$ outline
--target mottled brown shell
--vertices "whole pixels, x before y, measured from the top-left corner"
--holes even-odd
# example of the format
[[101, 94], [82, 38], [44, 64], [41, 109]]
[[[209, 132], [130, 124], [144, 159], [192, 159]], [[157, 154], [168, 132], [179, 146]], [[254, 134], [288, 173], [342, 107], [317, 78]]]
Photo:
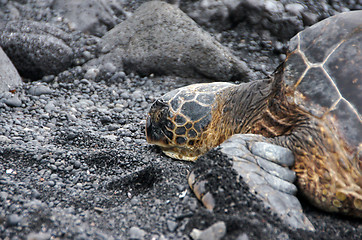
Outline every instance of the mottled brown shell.
[[352, 151], [356, 151], [362, 141], [362, 124], [361, 120], [362, 106], [362, 11], [356, 11], [354, 12], [342, 13], [324, 20], [299, 33], [291, 39], [289, 46], [289, 53], [284, 65], [284, 80], [289, 89], [290, 102], [292, 101], [314, 116], [323, 119], [334, 122], [334, 126], [341, 137], [345, 139]]

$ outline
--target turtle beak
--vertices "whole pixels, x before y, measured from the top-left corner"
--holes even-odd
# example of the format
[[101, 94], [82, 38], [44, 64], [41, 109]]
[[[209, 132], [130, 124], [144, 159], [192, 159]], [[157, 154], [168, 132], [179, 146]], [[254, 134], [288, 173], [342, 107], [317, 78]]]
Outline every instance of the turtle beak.
[[165, 145], [168, 142], [164, 134], [161, 129], [162, 129], [157, 123], [153, 122], [151, 117], [149, 116], [147, 117], [146, 126], [146, 139], [149, 143], [161, 146]]
[[151, 119], [151, 117], [149, 116], [147, 117], [146, 126], [146, 138], [149, 143], [151, 143], [155, 141], [156, 137], [154, 133], [153, 126]]

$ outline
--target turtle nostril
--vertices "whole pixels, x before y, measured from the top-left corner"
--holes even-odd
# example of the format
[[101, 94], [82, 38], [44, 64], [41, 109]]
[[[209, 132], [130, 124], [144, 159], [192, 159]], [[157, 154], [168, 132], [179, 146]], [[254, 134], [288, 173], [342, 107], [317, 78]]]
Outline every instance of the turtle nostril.
[[163, 100], [159, 99], [157, 99], [154, 104], [155, 106], [159, 107], [163, 107], [167, 105]]

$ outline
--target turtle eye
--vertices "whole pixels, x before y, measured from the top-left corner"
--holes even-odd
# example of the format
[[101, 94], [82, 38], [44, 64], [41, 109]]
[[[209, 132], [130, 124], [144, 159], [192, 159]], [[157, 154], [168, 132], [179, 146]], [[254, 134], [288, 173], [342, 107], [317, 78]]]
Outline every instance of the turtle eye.
[[158, 122], [163, 120], [167, 117], [169, 112], [167, 102], [166, 104], [163, 100], [157, 99], [152, 105], [149, 114], [155, 122]]

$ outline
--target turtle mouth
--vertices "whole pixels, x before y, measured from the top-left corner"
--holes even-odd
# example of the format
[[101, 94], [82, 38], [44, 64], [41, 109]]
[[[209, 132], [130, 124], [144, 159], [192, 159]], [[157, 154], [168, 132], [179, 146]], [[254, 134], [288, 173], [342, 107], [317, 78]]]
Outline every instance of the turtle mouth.
[[186, 146], [183, 147], [179, 146], [174, 146], [169, 139], [163, 130], [158, 124], [153, 122], [150, 117], [148, 117], [146, 123], [146, 140], [151, 144], [153, 144], [159, 146], [164, 153], [168, 156], [174, 159], [184, 160], [189, 161], [195, 161], [200, 154], [197, 150], [196, 153]]
[[200, 153], [196, 151], [196, 152], [189, 151], [191, 150], [187, 148], [173, 147], [162, 147], [161, 145], [161, 149], [165, 155], [174, 159], [186, 161], [196, 161], [197, 159], [200, 155]]

